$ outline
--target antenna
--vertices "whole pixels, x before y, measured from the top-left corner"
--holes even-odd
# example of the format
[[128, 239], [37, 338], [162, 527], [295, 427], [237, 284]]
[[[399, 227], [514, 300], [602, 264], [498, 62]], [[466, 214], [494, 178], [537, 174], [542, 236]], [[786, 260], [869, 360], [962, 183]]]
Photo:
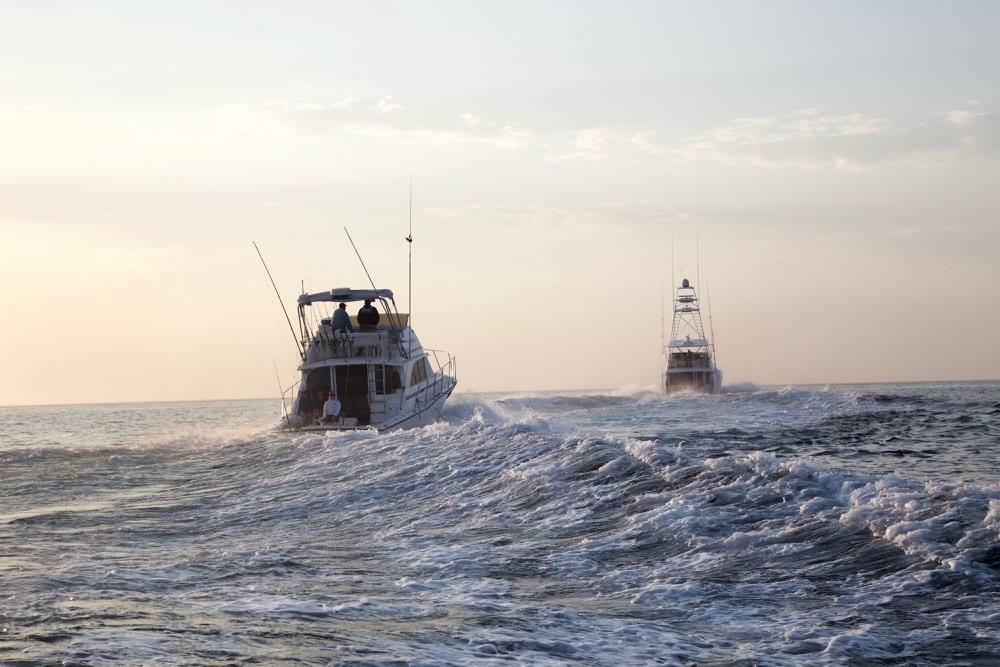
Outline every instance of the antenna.
[[413, 210], [413, 181], [411, 173], [409, 185], [409, 226], [408, 235], [405, 239], [408, 245], [408, 301], [407, 305], [408, 311], [408, 324], [411, 330], [411, 334], [408, 338], [408, 347], [410, 352], [412, 352], [412, 255], [412, 226], [413, 218], [412, 214]]
[[408, 244], [408, 309], [410, 319], [412, 319], [412, 247], [413, 199], [413, 189], [412, 176], [411, 174], [409, 188], [409, 226], [408, 235], [405, 239]]
[[253, 240], [252, 243], [262, 263], [269, 278], [280, 306], [281, 307], [296, 345], [296, 348], [299, 352], [300, 356], [304, 356], [301, 344], [295, 334], [291, 321], [272, 276], [262, 255], [256, 243]]
[[675, 235], [671, 234], [671, 286], [672, 290], [676, 289], [675, 281], [674, 254], [674, 249], [675, 245], [674, 240], [674, 236]]
[[699, 235], [700, 234], [696, 233], [696, 280], [699, 293], [700, 291], [700, 248]]
[[672, 301], [672, 314], [676, 308], [677, 286], [675, 279], [675, 246], [674, 235], [671, 233], [671, 279]]

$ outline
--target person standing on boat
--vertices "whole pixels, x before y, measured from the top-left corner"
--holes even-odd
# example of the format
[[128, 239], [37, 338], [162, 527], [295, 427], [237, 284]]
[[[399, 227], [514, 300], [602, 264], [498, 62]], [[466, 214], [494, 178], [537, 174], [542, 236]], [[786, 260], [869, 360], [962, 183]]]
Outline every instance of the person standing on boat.
[[371, 300], [365, 300], [365, 305], [359, 309], [357, 319], [359, 326], [362, 331], [371, 331], [375, 329], [379, 323], [380, 317], [377, 309], [371, 305]]
[[354, 329], [349, 316], [346, 310], [346, 303], [340, 303], [337, 310], [332, 314], [330, 327], [334, 332], [341, 331], [353, 331]]
[[335, 393], [332, 391], [323, 406], [323, 411], [322, 424], [331, 424], [338, 419], [339, 416], [342, 409], [342, 406]]

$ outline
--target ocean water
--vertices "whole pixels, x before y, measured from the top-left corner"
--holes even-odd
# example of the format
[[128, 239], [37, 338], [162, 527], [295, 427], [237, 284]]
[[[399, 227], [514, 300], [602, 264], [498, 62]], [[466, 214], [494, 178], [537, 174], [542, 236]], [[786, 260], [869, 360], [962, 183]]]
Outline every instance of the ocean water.
[[564, 394], [456, 395], [441, 422], [421, 429], [385, 434], [292, 435], [268, 430], [281, 411], [275, 401], [250, 401], [0, 408], [0, 662], [159, 662], [167, 664], [266, 662], [636, 664], [995, 664], [1000, 662], [1000, 383], [964, 383], [811, 387], [730, 387], [723, 395], [663, 397], [644, 389]]

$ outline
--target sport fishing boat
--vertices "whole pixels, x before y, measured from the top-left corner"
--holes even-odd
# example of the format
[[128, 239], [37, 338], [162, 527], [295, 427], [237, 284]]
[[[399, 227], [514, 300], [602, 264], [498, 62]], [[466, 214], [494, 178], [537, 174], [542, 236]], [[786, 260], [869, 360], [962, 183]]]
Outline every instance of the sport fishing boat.
[[[308, 431], [375, 429], [382, 431], [427, 425], [439, 418], [446, 401], [457, 385], [456, 360], [450, 353], [424, 348], [409, 324], [409, 313], [398, 313], [391, 290], [339, 288], [312, 294], [302, 294], [298, 299], [298, 315], [302, 362], [299, 367], [301, 375], [291, 413], [285, 417], [290, 427]], [[377, 323], [371, 324], [370, 316], [359, 323], [358, 316], [339, 315], [341, 324], [349, 320], [350, 324], [336, 328], [337, 309], [361, 301], [378, 304]], [[324, 419], [323, 406], [330, 393], [341, 403], [341, 411], [335, 419]]]
[[684, 277], [673, 298], [673, 318], [670, 336], [664, 347], [666, 362], [661, 384], [666, 393], [689, 391], [704, 393], [717, 393], [722, 385], [722, 373], [715, 361], [714, 334], [712, 342], [707, 339], [701, 316], [700, 303], [694, 287]]

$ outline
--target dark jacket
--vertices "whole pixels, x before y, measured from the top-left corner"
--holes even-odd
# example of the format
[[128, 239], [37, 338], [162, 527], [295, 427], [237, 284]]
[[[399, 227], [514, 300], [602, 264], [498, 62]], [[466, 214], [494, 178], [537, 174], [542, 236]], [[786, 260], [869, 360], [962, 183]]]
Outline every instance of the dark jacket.
[[376, 308], [370, 305], [365, 305], [359, 311], [357, 317], [358, 324], [362, 326], [377, 326], [380, 320], [380, 316]]

